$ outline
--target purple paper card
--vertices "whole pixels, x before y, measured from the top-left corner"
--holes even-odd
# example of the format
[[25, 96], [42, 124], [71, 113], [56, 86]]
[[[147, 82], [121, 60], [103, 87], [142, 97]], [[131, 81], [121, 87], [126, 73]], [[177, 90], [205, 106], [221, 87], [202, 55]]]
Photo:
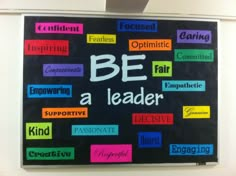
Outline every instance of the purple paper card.
[[83, 64], [43, 64], [43, 76], [46, 77], [83, 77], [84, 75], [84, 71]]
[[212, 35], [211, 31], [205, 30], [177, 30], [177, 43], [194, 43], [207, 44], [211, 44], [212, 42]]

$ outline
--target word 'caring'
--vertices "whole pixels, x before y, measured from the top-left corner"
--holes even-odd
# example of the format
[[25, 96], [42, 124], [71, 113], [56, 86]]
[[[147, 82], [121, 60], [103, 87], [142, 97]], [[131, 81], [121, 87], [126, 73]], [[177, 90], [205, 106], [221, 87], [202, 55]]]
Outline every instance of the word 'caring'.
[[211, 31], [205, 30], [177, 30], [177, 43], [197, 43], [206, 44], [210, 44], [212, 40], [212, 35]]

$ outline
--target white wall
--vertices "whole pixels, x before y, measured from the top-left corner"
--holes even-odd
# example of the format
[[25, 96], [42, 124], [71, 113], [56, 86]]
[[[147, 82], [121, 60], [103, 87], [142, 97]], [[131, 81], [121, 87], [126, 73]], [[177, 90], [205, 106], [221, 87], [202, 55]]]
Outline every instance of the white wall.
[[21, 76], [22, 72], [21, 67], [22, 56], [21, 51], [21, 38], [22, 34], [20, 30], [21, 23], [21, 19], [20, 15], [0, 14], [0, 59], [1, 63], [0, 68], [0, 78], [1, 82], [0, 87], [0, 104], [1, 108], [0, 121], [0, 134], [1, 138], [0, 147], [0, 176], [73, 176], [77, 175], [84, 176], [89, 176], [93, 175], [100, 176], [122, 176], [140, 176], [147, 175], [154, 176], [158, 175], [163, 176], [173, 176], [177, 175], [188, 176], [213, 176], [236, 176], [236, 115], [236, 93], [235, 89], [236, 85], [236, 53], [235, 55], [236, 47], [236, 21], [222, 21], [220, 33], [219, 48], [221, 51], [219, 66], [219, 77], [220, 81], [219, 86], [219, 95], [220, 99], [219, 106], [219, 114], [220, 122], [219, 120], [220, 160], [220, 164], [216, 166], [209, 166], [205, 167], [201, 166], [189, 167], [131, 167], [117, 167], [111, 166], [101, 167], [73, 168], [63, 169], [59, 168], [53, 169], [37, 169], [25, 170], [20, 167], [20, 138], [21, 96], [20, 92], [21, 86]]
[[[236, 0], [190, 0], [192, 1], [186, 0], [177, 0], [179, 1], [171, 0], [149, 0], [149, 1], [145, 9], [145, 13], [152, 13], [175, 14], [173, 15], [180, 14], [187, 14], [206, 15], [221, 16], [236, 17]], [[2, 9], [7, 10], [15, 9], [14, 10], [34, 10], [38, 9], [39, 10], [61, 10], [66, 11], [70, 10], [77, 11], [75, 10], [86, 11], [104, 11], [106, 6], [106, 0], [64, 0], [37, 0], [39, 1], [33, 0], [0, 0], [0, 12]], [[135, 0], [117, 0], [120, 1], [131, 1], [135, 2]]]

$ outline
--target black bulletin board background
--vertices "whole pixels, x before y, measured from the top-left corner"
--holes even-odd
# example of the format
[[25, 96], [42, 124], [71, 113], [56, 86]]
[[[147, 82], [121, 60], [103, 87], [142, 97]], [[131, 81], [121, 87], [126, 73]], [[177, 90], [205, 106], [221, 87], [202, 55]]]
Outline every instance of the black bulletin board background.
[[[161, 163], [193, 163], [218, 162], [217, 131], [217, 65], [218, 59], [217, 36], [217, 22], [197, 21], [152, 19], [158, 22], [158, 32], [117, 32], [117, 22], [118, 18], [68, 17], [26, 16], [24, 20], [24, 40], [34, 39], [65, 40], [69, 40], [69, 56], [23, 56], [23, 137], [23, 165], [85, 165], [90, 164], [90, 144], [132, 144], [133, 154], [132, 163], [138, 164]], [[143, 69], [133, 74], [145, 75], [149, 78], [145, 81], [121, 82], [121, 72], [116, 76], [111, 79], [99, 82], [90, 82], [90, 55], [111, 54], [116, 57], [116, 64], [121, 65], [121, 54], [133, 55], [146, 54], [146, 60], [136, 62], [143, 65]], [[132, 105], [107, 105], [106, 96], [106, 92], [107, 88], [111, 88], [113, 92], [121, 92], [131, 91], [139, 93], [140, 87], [144, 87], [146, 93], [164, 93], [164, 99], [160, 101], [158, 106]], [[80, 93], [89, 92], [92, 94], [92, 105], [87, 106], [89, 109], [89, 117], [86, 119], [43, 119], [41, 113], [42, 107], [79, 107]], [[26, 160], [26, 147], [67, 147], [75, 147], [75, 160], [58, 161]], [[72, 98], [27, 98], [27, 84], [69, 84], [73, 85]], [[53, 22], [84, 23], [84, 35], [55, 34], [35, 34], [35, 22]], [[71, 125], [78, 125], [80, 124], [119, 124], [119, 136], [101, 136], [87, 137], [71, 136]], [[42, 65], [48, 63], [58, 63], [84, 64], [84, 77], [42, 77]], [[162, 92], [161, 84], [162, 80], [206, 80], [206, 92]], [[214, 148], [213, 155], [207, 156], [169, 156], [169, 144], [213, 144]], [[128, 39], [172, 39], [172, 51], [128, 51]], [[214, 62], [174, 62], [174, 49], [212, 49], [214, 52]], [[178, 44], [176, 41], [176, 33], [177, 29], [184, 29], [207, 30], [212, 31], [212, 44]], [[132, 125], [132, 112], [141, 113], [174, 113], [174, 125]], [[26, 140], [25, 125], [28, 122], [53, 122], [53, 140]], [[139, 149], [137, 145], [137, 133], [141, 131], [155, 131], [162, 132], [162, 148]], [[209, 105], [211, 108], [211, 115], [210, 119], [199, 119], [187, 120], [182, 118], [182, 105]], [[158, 78], [152, 76], [152, 60], [165, 61], [172, 61], [173, 67], [172, 77]], [[117, 40], [117, 44], [86, 44], [86, 33], [91, 34], [116, 34]]]

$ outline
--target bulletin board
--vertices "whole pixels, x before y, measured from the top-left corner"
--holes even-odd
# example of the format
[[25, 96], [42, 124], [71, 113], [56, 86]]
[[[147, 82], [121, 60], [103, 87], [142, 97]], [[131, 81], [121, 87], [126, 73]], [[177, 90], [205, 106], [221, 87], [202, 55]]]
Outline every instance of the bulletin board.
[[201, 164], [216, 163], [218, 159], [217, 133], [218, 119], [218, 66], [217, 21], [212, 21], [189, 19], [166, 19], [135, 17], [108, 17], [80, 16], [76, 17], [48, 16], [24, 16], [23, 67], [23, 103], [22, 132], [22, 166], [89, 165], [126, 164]]

